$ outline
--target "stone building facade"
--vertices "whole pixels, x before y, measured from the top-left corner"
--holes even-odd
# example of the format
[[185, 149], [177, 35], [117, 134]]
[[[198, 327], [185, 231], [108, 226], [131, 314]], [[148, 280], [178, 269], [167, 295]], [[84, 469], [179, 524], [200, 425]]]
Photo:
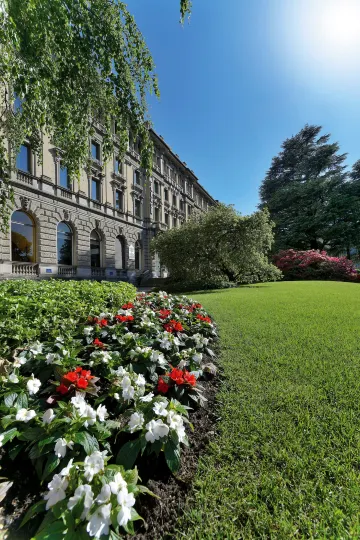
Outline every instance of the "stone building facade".
[[134, 281], [140, 277], [163, 277], [167, 274], [157, 257], [150, 254], [150, 242], [154, 235], [169, 228], [179, 226], [195, 211], [205, 211], [216, 202], [200, 184], [194, 173], [171, 149], [161, 137], [151, 130], [155, 153], [152, 177], [147, 179], [141, 169], [138, 143], [130, 144], [124, 160], [120, 161], [115, 153], [112, 160], [105, 163], [102, 159], [102, 125], [95, 125], [96, 132], [89, 142], [89, 151], [92, 158], [91, 171], [82, 170], [80, 181], [72, 185], [66, 171], [62, 166], [61, 151], [51, 145], [49, 140], [44, 136], [42, 162], [38, 162], [29, 145], [23, 144], [17, 158], [17, 171], [13, 173], [11, 181], [15, 195], [15, 207], [11, 217], [9, 234], [0, 236], [0, 278], [27, 277], [44, 277], [118, 279]]

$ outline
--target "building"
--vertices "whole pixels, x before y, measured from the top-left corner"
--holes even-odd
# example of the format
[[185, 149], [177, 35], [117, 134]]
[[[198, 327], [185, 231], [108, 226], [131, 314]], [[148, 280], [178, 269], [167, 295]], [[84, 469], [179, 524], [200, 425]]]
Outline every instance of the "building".
[[166, 275], [157, 256], [152, 257], [150, 253], [150, 242], [154, 235], [169, 228], [180, 226], [195, 210], [204, 211], [216, 202], [199, 183], [194, 173], [171, 149], [161, 137], [151, 130], [151, 134], [154, 144], [154, 163], [152, 177], [147, 179], [141, 169], [138, 143], [130, 144], [124, 160], [120, 160], [115, 152], [112, 161], [105, 163], [102, 158], [102, 129], [100, 124], [95, 124], [95, 134], [89, 142], [89, 151], [92, 159], [91, 172], [83, 170], [79, 183], [71, 184], [66, 168], [62, 167], [62, 152], [50, 144], [49, 138], [44, 137], [42, 161], [40, 165], [28, 144], [22, 146], [16, 160], [17, 172], [12, 174], [11, 181], [15, 195], [15, 207], [11, 217], [11, 226], [8, 234], [0, 236], [0, 278], [27, 277], [42, 277], [127, 279], [134, 282], [138, 276], [159, 277]]

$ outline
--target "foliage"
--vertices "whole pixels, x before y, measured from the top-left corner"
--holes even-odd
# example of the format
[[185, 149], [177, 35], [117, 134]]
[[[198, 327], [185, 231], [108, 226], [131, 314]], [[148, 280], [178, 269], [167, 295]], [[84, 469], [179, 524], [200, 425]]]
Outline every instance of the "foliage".
[[[128, 10], [125, 3], [114, 0], [93, 0], [89, 3], [83, 0], [33, 0], [25, 2], [21, 0], [0, 0], [0, 112], [0, 177], [2, 181], [0, 196], [1, 221], [0, 226], [5, 230], [12, 194], [9, 184], [9, 170], [14, 167], [14, 157], [22, 143], [27, 140], [40, 159], [44, 133], [48, 136], [56, 147], [60, 148], [64, 165], [73, 179], [79, 176], [81, 167], [89, 165], [89, 137], [94, 132], [93, 121], [101, 123], [103, 129], [103, 161], [112, 157], [116, 141], [120, 156], [125, 153], [130, 133], [134, 140], [141, 139], [141, 163], [146, 172], [151, 172], [152, 155], [146, 99], [148, 93], [159, 95], [153, 60], [133, 17]], [[182, 20], [190, 11], [190, 0], [180, 0], [180, 7]], [[7, 155], [7, 140], [10, 144], [12, 158]], [[15, 111], [13, 94], [20, 100]], [[114, 119], [118, 127], [114, 137]]]
[[[200, 305], [185, 297], [172, 297], [163, 292], [139, 295], [133, 300], [78, 321], [75, 325], [60, 327], [56, 338], [49, 332], [42, 342], [38, 340], [15, 352], [11, 362], [6, 365], [0, 380], [0, 418], [3, 431], [0, 435], [0, 446], [6, 445], [7, 456], [15, 460], [31, 460], [41, 484], [48, 483], [48, 490], [45, 495], [47, 515], [35, 538], [43, 538], [54, 527], [62, 534], [113, 538], [121, 526], [129, 533], [133, 532], [132, 521], [140, 518], [134, 509], [136, 495], [147, 490], [137, 484], [137, 474], [133, 467], [142, 457], [162, 452], [171, 471], [176, 472], [180, 465], [181, 445], [188, 445], [189, 410], [204, 403], [199, 381], [207, 372], [214, 373], [213, 364], [206, 361], [206, 357], [215, 355], [209, 347], [217, 337], [215, 324]], [[45, 505], [37, 504], [30, 512], [43, 511]]]
[[360, 216], [359, 164], [355, 164], [350, 175], [345, 171], [346, 154], [339, 154], [339, 144], [329, 142], [330, 135], [321, 135], [321, 127], [306, 125], [298, 134], [284, 141], [281, 152], [274, 158], [260, 189], [261, 207], [267, 207], [275, 224], [275, 250], [291, 248], [298, 249], [326, 249], [339, 253], [358, 245]]
[[359, 538], [359, 519], [354, 509], [360, 506], [360, 472], [358, 464], [360, 437], [358, 418], [360, 411], [359, 344], [359, 316], [360, 288], [351, 283], [317, 282], [281, 282], [197, 295], [197, 299], [211, 312], [216, 312], [222, 346], [221, 362], [222, 384], [218, 392], [217, 433], [199, 464], [192, 491], [176, 528], [178, 532], [173, 538], [192, 540], [216, 538], [237, 539], [272, 539]]
[[50, 280], [37, 281], [27, 280], [9, 280], [0, 282], [0, 357], [10, 358], [14, 349], [25, 346], [31, 341], [54, 339], [60, 334], [64, 335], [73, 332], [73, 327], [86, 320], [87, 316], [92, 313], [97, 313], [111, 309], [115, 309], [126, 301], [133, 300], [136, 294], [136, 289], [130, 284], [122, 282], [118, 283], [87, 281], [72, 281]]
[[172, 282], [181, 285], [184, 281], [192, 284], [201, 283], [202, 287], [228, 281], [246, 283], [278, 279], [280, 274], [273, 265], [268, 263], [267, 254], [271, 247], [273, 240], [272, 224], [267, 211], [259, 211], [250, 216], [242, 216], [231, 206], [217, 205], [205, 213], [195, 215], [180, 228], [174, 228], [158, 235], [152, 242], [152, 249], [158, 253], [161, 261], [169, 270]]
[[274, 264], [282, 271], [285, 278], [294, 280], [303, 279], [308, 279], [353, 281], [357, 281], [359, 276], [356, 268], [353, 262], [345, 257], [329, 257], [325, 251], [310, 250], [306, 251], [298, 251], [290, 249], [278, 252], [273, 258]]

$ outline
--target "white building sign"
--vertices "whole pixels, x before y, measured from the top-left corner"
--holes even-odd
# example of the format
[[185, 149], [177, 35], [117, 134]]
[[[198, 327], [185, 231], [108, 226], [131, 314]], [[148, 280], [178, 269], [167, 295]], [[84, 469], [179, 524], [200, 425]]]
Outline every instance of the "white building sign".
[[129, 260], [135, 260], [135, 248], [134, 244], [129, 244]]

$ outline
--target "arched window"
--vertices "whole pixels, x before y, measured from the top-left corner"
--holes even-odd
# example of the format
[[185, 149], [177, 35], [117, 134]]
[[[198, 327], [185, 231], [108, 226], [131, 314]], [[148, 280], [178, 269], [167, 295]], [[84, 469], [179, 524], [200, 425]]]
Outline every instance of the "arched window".
[[35, 225], [32, 219], [28, 214], [21, 210], [17, 210], [12, 214], [11, 223], [11, 234], [12, 256], [12, 261], [19, 262], [36, 262], [36, 230]]
[[137, 241], [135, 244], [135, 268], [136, 270], [140, 270], [141, 268], [141, 247], [140, 242]]
[[115, 268], [118, 269], [125, 269], [126, 265], [125, 256], [126, 245], [125, 240], [122, 236], [118, 236], [115, 241]]
[[94, 230], [93, 230], [90, 236], [90, 247], [91, 263], [91, 267], [101, 267], [101, 239], [98, 232]]
[[57, 227], [57, 260], [59, 265], [73, 265], [73, 232], [71, 228], [68, 224], [64, 222], [60, 222]]

